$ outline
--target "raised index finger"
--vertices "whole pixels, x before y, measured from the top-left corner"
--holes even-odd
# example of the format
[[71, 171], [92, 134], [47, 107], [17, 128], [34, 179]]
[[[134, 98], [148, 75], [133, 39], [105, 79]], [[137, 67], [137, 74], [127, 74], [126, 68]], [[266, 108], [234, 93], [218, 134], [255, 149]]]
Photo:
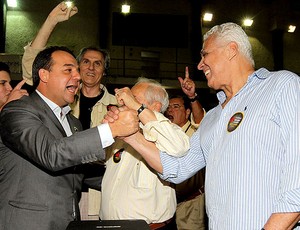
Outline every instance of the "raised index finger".
[[20, 90], [25, 83], [26, 82], [24, 78], [23, 80], [18, 83], [15, 87], [14, 90]]
[[186, 66], [185, 71], [185, 78], [188, 79], [189, 79], [189, 70], [188, 66]]

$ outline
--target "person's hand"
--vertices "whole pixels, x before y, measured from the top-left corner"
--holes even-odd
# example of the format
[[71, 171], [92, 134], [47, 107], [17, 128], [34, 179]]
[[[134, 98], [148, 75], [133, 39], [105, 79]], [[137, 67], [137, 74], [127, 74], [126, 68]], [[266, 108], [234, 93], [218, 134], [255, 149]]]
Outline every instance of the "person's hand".
[[119, 89], [115, 89], [115, 95], [119, 104], [124, 105], [125, 105], [130, 109], [137, 110], [141, 105], [142, 104], [138, 102], [133, 95], [131, 91], [128, 87], [126, 87]]
[[11, 101], [19, 99], [23, 96], [27, 96], [29, 95], [27, 91], [28, 90], [22, 89], [21, 89], [23, 85], [24, 85], [26, 81], [25, 80], [21, 80], [23, 81], [19, 82], [11, 92], [6, 103], [10, 102]]
[[112, 132], [113, 137], [121, 137], [128, 136], [138, 131], [139, 129], [139, 120], [138, 116], [137, 111], [129, 109], [126, 107], [122, 107], [118, 108], [119, 112], [117, 115], [118, 117], [114, 122], [110, 122], [108, 123]]
[[72, 4], [69, 8], [65, 2], [62, 2], [56, 6], [50, 13], [48, 16], [48, 19], [52, 21], [53, 24], [58, 24], [56, 23], [62, 22], [67, 20], [71, 17], [78, 13], [78, 8]]
[[182, 90], [189, 98], [194, 98], [196, 96], [195, 93], [196, 88], [195, 83], [191, 78], [190, 80], [189, 74], [189, 70], [187, 66], [185, 69], [185, 78], [183, 79], [182, 77], [178, 77], [178, 79], [180, 83]]
[[103, 121], [102, 119], [102, 123], [112, 123], [119, 118], [118, 113], [119, 115], [120, 111], [118, 107], [116, 106], [112, 106], [111, 106], [109, 111], [108, 109], [106, 116], [105, 114]]
[[27, 96], [29, 95], [27, 91], [28, 90], [22, 89], [21, 89], [23, 85], [24, 85], [26, 81], [24, 80], [22, 80], [22, 81], [18, 83], [15, 87], [10, 93], [8, 97], [6, 102], [0, 107], [0, 112], [1, 110], [4, 106], [6, 104], [14, 100], [20, 99], [23, 96]]

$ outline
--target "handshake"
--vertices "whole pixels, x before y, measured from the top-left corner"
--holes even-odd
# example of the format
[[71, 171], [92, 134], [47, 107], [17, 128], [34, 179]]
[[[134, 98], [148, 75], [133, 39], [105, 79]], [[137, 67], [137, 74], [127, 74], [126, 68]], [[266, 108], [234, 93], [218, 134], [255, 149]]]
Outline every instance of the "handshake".
[[103, 120], [102, 123], [108, 123], [110, 127], [113, 137], [125, 137], [135, 133], [139, 130], [139, 120], [137, 111], [136, 111], [125, 106], [118, 107], [116, 106], [112, 106], [108, 111]]
[[108, 123], [111, 129], [114, 138], [115, 137], [125, 137], [135, 133], [139, 130], [139, 120], [137, 110], [127, 107], [124, 102], [123, 97], [120, 100], [120, 95], [124, 96], [124, 98], [126, 98], [128, 102], [131, 101], [136, 101], [128, 87], [124, 88], [124, 94], [122, 90], [122, 89], [115, 89], [116, 95], [117, 100], [120, 106], [119, 107], [115, 106], [110, 106], [107, 113], [104, 118], [102, 122], [103, 123]]
[[[133, 86], [131, 90], [127, 87], [119, 89], [115, 89], [115, 95], [118, 103], [121, 107], [112, 106], [109, 110], [104, 118], [103, 123], [108, 123], [110, 126], [116, 123], [120, 125], [116, 131], [118, 137], [124, 137], [133, 134], [139, 130], [139, 121], [144, 125], [149, 122], [158, 120], [157, 119], [153, 111], [160, 112], [161, 108], [161, 103], [157, 101], [153, 101], [153, 95], [148, 96], [147, 92], [149, 92], [149, 87], [151, 87], [151, 83], [147, 82], [141, 82]], [[155, 94], [155, 90], [151, 91], [151, 93]]]

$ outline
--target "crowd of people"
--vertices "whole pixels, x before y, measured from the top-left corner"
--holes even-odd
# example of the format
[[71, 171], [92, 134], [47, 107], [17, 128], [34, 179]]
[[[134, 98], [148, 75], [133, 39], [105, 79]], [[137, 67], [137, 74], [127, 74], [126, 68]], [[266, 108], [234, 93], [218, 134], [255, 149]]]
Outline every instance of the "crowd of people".
[[[300, 229], [300, 181], [298, 177], [300, 170], [300, 77], [289, 71], [270, 71], [264, 68], [256, 69], [248, 36], [240, 26], [230, 22], [214, 26], [205, 35], [198, 69], [205, 74], [208, 86], [217, 91], [218, 105], [207, 112], [201, 105], [195, 83], [189, 76], [189, 68], [185, 68], [185, 77], [177, 77], [182, 90], [181, 95], [169, 95], [164, 86], [152, 79], [139, 78], [132, 88], [119, 88], [110, 93], [101, 82], [108, 73], [110, 61], [109, 52], [94, 46], [84, 47], [77, 57], [66, 46], [47, 46], [48, 41], [57, 24], [68, 20], [79, 11], [75, 5], [69, 7], [62, 1], [50, 13], [34, 39], [25, 46], [22, 62], [23, 79], [12, 89], [9, 65], [0, 61], [0, 230], [36, 229], [47, 230], [64, 230], [71, 221], [90, 220], [102, 220], [141, 219], [147, 222], [149, 229], [171, 230], [240, 229], [251, 230], [256, 229], [275, 230]], [[35, 89], [30, 94], [22, 87], [26, 83]]]

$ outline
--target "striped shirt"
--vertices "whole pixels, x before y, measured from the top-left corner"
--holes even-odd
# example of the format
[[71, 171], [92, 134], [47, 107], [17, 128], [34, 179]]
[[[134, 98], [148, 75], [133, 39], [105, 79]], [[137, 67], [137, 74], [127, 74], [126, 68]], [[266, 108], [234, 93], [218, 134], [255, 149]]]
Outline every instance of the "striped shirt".
[[300, 79], [297, 75], [287, 71], [270, 72], [263, 68], [253, 73], [243, 87], [227, 104], [223, 110], [221, 106], [226, 97], [223, 90], [217, 94], [220, 104], [208, 112], [204, 118], [199, 128], [191, 138], [191, 147], [187, 155], [178, 159], [161, 152], [161, 160], [163, 167], [163, 173], [162, 178], [172, 182], [179, 183], [197, 172], [202, 167], [206, 166], [206, 203], [209, 220], [209, 228], [227, 230], [239, 229], [248, 230], [261, 229], [273, 212], [300, 212]]

